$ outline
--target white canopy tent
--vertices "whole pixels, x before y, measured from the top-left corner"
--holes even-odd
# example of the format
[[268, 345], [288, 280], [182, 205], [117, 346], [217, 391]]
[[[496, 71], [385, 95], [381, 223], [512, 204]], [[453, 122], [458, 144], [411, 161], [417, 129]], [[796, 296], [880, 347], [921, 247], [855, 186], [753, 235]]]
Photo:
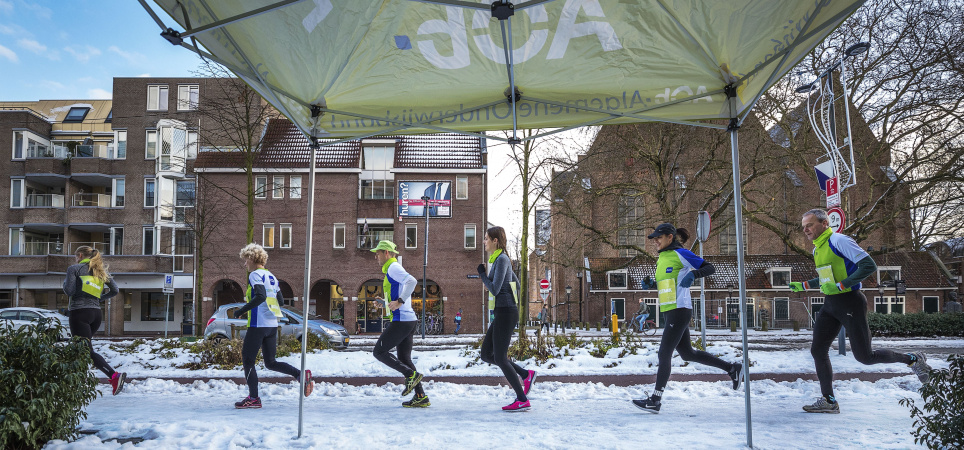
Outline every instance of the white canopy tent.
[[[738, 130], [760, 96], [860, 6], [863, 0], [774, 1], [770, 0], [570, 0], [479, 3], [454, 0], [284, 0], [276, 2], [253, 0], [154, 0], [184, 31], [171, 30], [144, 0], [139, 0], [159, 25], [165, 38], [225, 66], [263, 95], [310, 138], [356, 139], [385, 134], [447, 132], [480, 135], [486, 130], [512, 130], [512, 138], [484, 137], [518, 144], [518, 129], [555, 128], [532, 139], [581, 126], [656, 121], [728, 130], [731, 136], [733, 180], [740, 180]], [[735, 208], [739, 287], [746, 380], [747, 445], [752, 446], [748, 355], [746, 351], [745, 293], [741, 208]], [[314, 174], [310, 174], [308, 236], [304, 293], [309, 290]], [[734, 199], [742, 198], [739, 182], [734, 182]]]

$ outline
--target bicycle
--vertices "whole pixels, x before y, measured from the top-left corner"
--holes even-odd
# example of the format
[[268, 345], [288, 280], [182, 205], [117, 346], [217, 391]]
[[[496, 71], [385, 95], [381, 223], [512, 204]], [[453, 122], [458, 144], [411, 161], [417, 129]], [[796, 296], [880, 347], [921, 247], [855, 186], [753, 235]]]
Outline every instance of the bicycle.
[[[647, 318], [648, 314], [638, 314], [631, 320], [631, 327], [635, 332], [647, 335], [655, 335], [656, 333], [657, 326], [654, 320]], [[644, 322], [642, 318], [647, 317]]]

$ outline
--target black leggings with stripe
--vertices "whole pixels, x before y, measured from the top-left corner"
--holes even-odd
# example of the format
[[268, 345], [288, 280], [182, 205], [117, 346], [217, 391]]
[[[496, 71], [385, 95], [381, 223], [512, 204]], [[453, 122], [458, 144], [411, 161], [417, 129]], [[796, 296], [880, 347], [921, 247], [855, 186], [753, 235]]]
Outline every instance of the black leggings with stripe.
[[671, 375], [673, 350], [677, 351], [684, 361], [690, 361], [718, 368], [728, 372], [732, 371], [733, 365], [718, 358], [704, 351], [696, 350], [692, 347], [689, 331], [689, 325], [691, 318], [692, 310], [688, 308], [678, 308], [665, 313], [665, 323], [658, 353], [658, 368], [655, 389], [661, 392], [665, 387]]

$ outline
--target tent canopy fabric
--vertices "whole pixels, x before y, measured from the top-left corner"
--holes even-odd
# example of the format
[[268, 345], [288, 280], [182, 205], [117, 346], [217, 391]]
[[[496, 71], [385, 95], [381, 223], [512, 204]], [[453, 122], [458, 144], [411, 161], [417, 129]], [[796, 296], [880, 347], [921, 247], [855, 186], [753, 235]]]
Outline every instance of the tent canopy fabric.
[[[861, 5], [863, 0], [819, 0], [786, 2], [767, 0], [700, 1], [696, 0], [581, 0], [531, 1], [518, 5], [507, 21], [494, 18], [492, 4], [455, 1], [286, 0], [275, 3], [256, 0], [156, 0], [157, 5], [183, 29], [167, 38], [196, 50], [234, 71], [311, 137], [354, 138], [380, 134], [443, 132], [481, 133], [486, 130], [551, 128], [650, 121], [660, 121], [726, 128], [707, 120], [745, 118], [760, 94], [772, 85]], [[735, 101], [728, 103], [724, 87], [735, 86]], [[322, 108], [318, 123], [312, 121], [311, 105]], [[162, 27], [164, 22], [148, 8]]]

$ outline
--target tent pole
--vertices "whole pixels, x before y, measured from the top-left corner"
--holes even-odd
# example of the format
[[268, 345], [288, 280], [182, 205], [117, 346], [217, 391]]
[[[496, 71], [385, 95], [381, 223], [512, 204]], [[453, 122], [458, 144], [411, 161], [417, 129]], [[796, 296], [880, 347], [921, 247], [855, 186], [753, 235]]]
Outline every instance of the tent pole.
[[305, 384], [309, 381], [305, 379], [306, 357], [308, 334], [308, 327], [310, 282], [313, 235], [313, 220], [315, 176], [316, 169], [317, 153], [319, 146], [316, 135], [317, 125], [321, 115], [321, 107], [312, 105], [312, 117], [315, 125], [312, 130], [310, 151], [311, 151], [309, 170], [307, 218], [306, 223], [306, 235], [305, 266], [303, 292], [303, 309], [300, 374], [298, 430], [297, 439], [301, 438], [303, 434], [304, 398]]
[[745, 409], [747, 440], [747, 446], [752, 448], [752, 424], [751, 413], [749, 365], [747, 331], [745, 271], [744, 259], [743, 218], [742, 210], [743, 206], [742, 199], [738, 136], [739, 123], [735, 113], [736, 107], [736, 86], [731, 84], [727, 88], [727, 94], [731, 107], [732, 116], [729, 129], [731, 146], [733, 192], [734, 211], [736, 228], [737, 260], [737, 279], [739, 290], [740, 312], [740, 321], [742, 332], [744, 388], [745, 396]]

